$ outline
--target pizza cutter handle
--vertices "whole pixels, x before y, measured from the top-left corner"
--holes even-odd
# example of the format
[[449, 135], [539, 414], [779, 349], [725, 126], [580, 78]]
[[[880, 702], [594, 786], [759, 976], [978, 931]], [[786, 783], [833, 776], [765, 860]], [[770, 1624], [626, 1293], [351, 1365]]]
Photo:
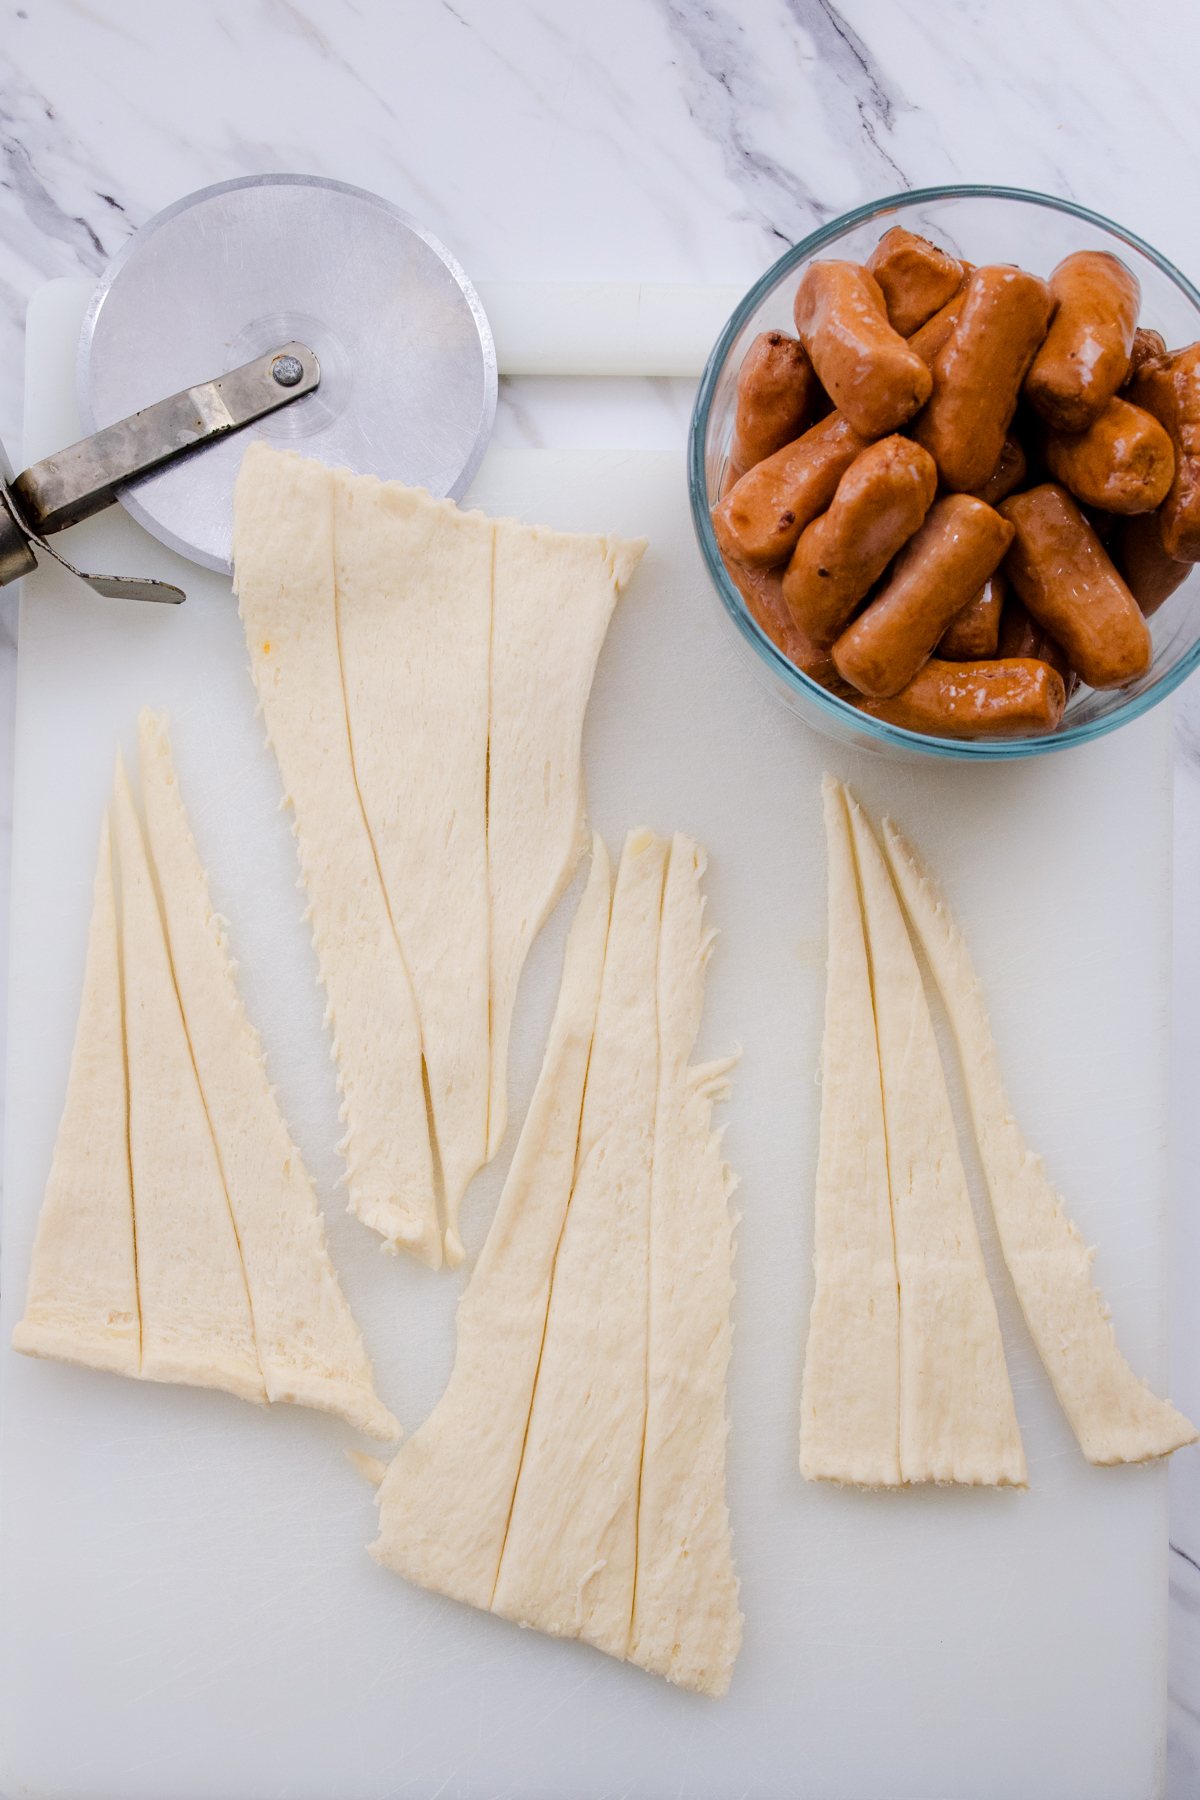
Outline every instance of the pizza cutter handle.
[[216, 379], [179, 392], [39, 462], [16, 478], [13, 487], [22, 516], [34, 532], [44, 537], [88, 517], [115, 502], [117, 489], [179, 456], [273, 412], [314, 390], [320, 382], [320, 366], [314, 353], [301, 343], [289, 343]]
[[293, 341], [218, 378], [177, 393], [41, 461], [13, 479], [5, 463], [0, 469], [0, 586], [32, 572], [37, 565], [34, 549], [45, 552], [100, 593], [112, 597], [181, 602], [185, 593], [171, 584], [143, 579], [96, 576], [79, 572], [45, 541], [47, 536], [89, 517], [116, 502], [118, 488], [219, 437], [248, 425], [313, 391], [320, 384], [319, 360], [309, 347]]
[[34, 547], [98, 593], [107, 597], [181, 604], [186, 597], [184, 591], [172, 584], [151, 578], [113, 577], [90, 574], [76, 568], [43, 538], [32, 532], [24, 525], [8, 484], [0, 478], [0, 587], [33, 573], [38, 565]]

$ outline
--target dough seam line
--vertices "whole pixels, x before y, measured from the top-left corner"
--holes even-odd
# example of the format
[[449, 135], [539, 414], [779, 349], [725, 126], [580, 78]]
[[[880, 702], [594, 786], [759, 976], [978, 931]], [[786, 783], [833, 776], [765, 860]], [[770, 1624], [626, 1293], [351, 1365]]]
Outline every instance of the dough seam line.
[[663, 908], [671, 862], [676, 844], [672, 838], [665, 861], [659, 902], [655, 968], [655, 1013], [656, 1023], [655, 1126], [652, 1132], [649, 1175], [651, 1199], [647, 1219], [647, 1295], [641, 1443], [637, 1481], [635, 1490], [633, 1564], [629, 1628], [624, 1652], [627, 1657], [633, 1637], [633, 1625], [637, 1610], [638, 1573], [642, 1515], [641, 1504], [650, 1398], [651, 1321], [654, 1289], [654, 1241], [653, 1218], [654, 1171], [658, 1149], [657, 1105], [662, 1079], [662, 1030], [658, 996], [658, 977], [661, 955]]
[[[353, 733], [350, 728], [350, 708], [346, 690], [341, 613], [337, 601], [336, 555], [333, 570], [333, 617], [338, 653], [338, 674], [346, 723], [351, 772], [364, 831], [371, 850], [380, 891], [400, 959], [412, 989], [412, 976], [395, 921], [390, 897], [384, 879], [375, 837], [363, 799], [355, 753]], [[422, 1039], [422, 1085], [431, 1153], [435, 1159], [435, 1170], [440, 1179], [441, 1172], [424, 1044]], [[349, 1185], [348, 1163], [336, 1185]], [[293, 813], [293, 832], [298, 835], [298, 820]], [[439, 1178], [435, 1183], [435, 1202], [437, 1190], [443, 1184]], [[339, 1093], [341, 1085], [339, 1070]]]
[[[528, 1444], [533, 1398], [536, 1394], [542, 1364], [550, 1302], [553, 1296], [555, 1266], [570, 1205], [569, 1198], [555, 1243], [554, 1254], [552, 1260], [546, 1312], [543, 1318], [538, 1355], [531, 1392], [530, 1407], [523, 1432], [521, 1454], [517, 1467], [517, 1472], [510, 1501], [494, 1577], [489, 1598], [489, 1611], [494, 1600], [514, 1509], [517, 1490]], [[575, 1169], [578, 1170], [579, 1148], [582, 1131], [582, 1107], [576, 1129]], [[589, 1044], [588, 1058], [585, 1066], [583, 1088], [586, 1094], [587, 1075], [591, 1065], [591, 1045]], [[603, 978], [603, 968], [601, 968], [601, 983]], [[575, 1183], [572, 1176], [572, 1188]]]
[[[849, 846], [854, 868], [856, 893], [866, 955], [871, 1001], [873, 1034], [882, 1096], [882, 1052], [879, 1040], [878, 1010], [877, 1003], [876, 951], [867, 926], [867, 911], [858, 846], [855, 840], [850, 812], [850, 796], [848, 788], [843, 782], [839, 787], [839, 797], [849, 830]], [[904, 1308], [903, 1293], [899, 1277], [899, 1261], [896, 1237], [892, 1159], [892, 1148], [886, 1128], [886, 1112], [885, 1108], [884, 1157], [887, 1177], [893, 1265], [896, 1286], [897, 1324], [899, 1333]], [[907, 1486], [903, 1479], [901, 1452], [903, 1408], [903, 1387], [901, 1366], [898, 1361], [896, 1396], [896, 1450], [897, 1464], [901, 1469], [901, 1487]]]
[[[121, 1046], [125, 1081], [125, 1139], [131, 1207], [135, 1211], [132, 1171], [132, 1149], [130, 1125], [130, 1074], [128, 1037], [126, 1017], [127, 993], [125, 972], [124, 897], [123, 883], [114, 882], [114, 912], [116, 927], [116, 950], [119, 982]], [[133, 1256], [134, 1290], [138, 1320], [138, 1375], [140, 1379], [142, 1356], [142, 1304], [138, 1270], [137, 1234], [135, 1226], [133, 1233]], [[119, 865], [116, 846], [110, 834], [110, 878], [114, 862]], [[110, 819], [111, 809], [106, 805], [104, 817], [106, 822]]]
[[[228, 1178], [222, 1161], [209, 1101], [205, 1094], [193, 1040], [193, 1030], [189, 1028], [167, 924], [167, 912], [160, 875], [150, 848], [150, 835], [143, 796], [142, 815], [138, 821], [145, 843], [152, 890], [162, 924], [168, 964], [202, 1107], [212, 1141], [236, 1244], [250, 1313], [251, 1331], [260, 1371], [265, 1376], [262, 1353], [250, 1290], [245, 1253], [230, 1195]], [[123, 960], [123, 926], [124, 884], [122, 879], [121, 896], [122, 918], [122, 1026], [127, 1068], [127, 1119], [129, 1102], [128, 1067], [128, 1040], [124, 1033], [125, 994]], [[137, 1273], [137, 1233], [134, 1229], [134, 1268]], [[131, 1181], [135, 1221], [137, 1208], [136, 1193]], [[140, 1346], [141, 1297], [138, 1292]]]

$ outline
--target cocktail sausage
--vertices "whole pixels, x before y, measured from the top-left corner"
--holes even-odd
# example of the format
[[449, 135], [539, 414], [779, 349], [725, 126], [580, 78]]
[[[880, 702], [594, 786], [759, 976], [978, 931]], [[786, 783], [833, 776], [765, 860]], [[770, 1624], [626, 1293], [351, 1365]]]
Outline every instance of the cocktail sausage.
[[869, 697], [888, 698], [899, 693], [928, 659], [951, 621], [974, 597], [999, 564], [1013, 538], [1013, 526], [990, 507], [968, 495], [956, 493], [934, 502], [920, 527], [900, 551], [889, 574], [864, 611], [847, 627], [832, 648], [833, 660], [841, 676]]
[[1031, 406], [1051, 427], [1064, 432], [1084, 432], [1097, 420], [1127, 377], [1141, 299], [1139, 282], [1118, 258], [1103, 251], [1081, 251], [1062, 259], [1050, 276], [1049, 287], [1056, 304], [1054, 319], [1026, 377], [1024, 393]]
[[964, 265], [928, 240], [901, 227], [893, 227], [882, 238], [865, 265], [882, 290], [890, 323], [903, 337], [909, 337], [957, 292], [964, 279]]
[[1015, 527], [1015, 537], [1003, 564], [1004, 573], [1033, 617], [1060, 643], [1082, 680], [1095, 689], [1122, 687], [1147, 670], [1152, 654], [1150, 635], [1137, 604], [1073, 499], [1062, 487], [1048, 483], [1003, 501], [999, 510]]
[[925, 736], [952, 738], [1047, 736], [1058, 728], [1065, 703], [1063, 683], [1057, 671], [1041, 661], [1010, 659], [964, 663], [930, 660], [901, 693], [889, 699], [861, 699], [857, 708], [870, 716]]
[[932, 386], [929, 370], [888, 321], [883, 293], [872, 275], [859, 264], [841, 261], [818, 261], [809, 266], [796, 293], [794, 312], [797, 332], [822, 384], [853, 427], [868, 439], [880, 438], [904, 425], [927, 400]]
[[796, 624], [817, 644], [830, 644], [838, 637], [855, 607], [864, 599], [893, 556], [920, 526], [936, 494], [936, 469], [927, 452], [906, 438], [892, 435], [866, 448], [841, 478], [828, 510], [804, 529], [783, 578], [783, 593]]
[[1200, 342], [1144, 364], [1127, 389], [1127, 399], [1154, 415], [1170, 435], [1175, 451], [1175, 477], [1159, 514], [1162, 545], [1169, 555], [1181, 561], [1200, 561]]
[[1175, 474], [1175, 454], [1169, 434], [1152, 414], [1122, 398], [1114, 396], [1091, 426], [1076, 434], [1045, 428], [1038, 446], [1047, 471], [1082, 503], [1116, 514], [1138, 514], [1154, 511], [1169, 493]]
[[730, 459], [739, 476], [799, 437], [811, 423], [818, 392], [818, 382], [806, 352], [798, 340], [778, 331], [760, 333], [753, 341], [742, 362], [737, 383], [737, 403]]
[[779, 565], [789, 558], [805, 525], [828, 507], [841, 477], [867, 444], [840, 414], [834, 412], [799, 438], [749, 470], [712, 510], [714, 531], [722, 553], [747, 566], [765, 568]]
[[999, 265], [977, 267], [967, 281], [961, 310], [932, 365], [933, 391], [928, 403], [914, 421], [911, 434], [934, 456], [943, 485], [952, 491], [972, 493], [984, 486], [996, 468], [1025, 375], [1045, 335], [1054, 306], [1046, 283], [1020, 269]]

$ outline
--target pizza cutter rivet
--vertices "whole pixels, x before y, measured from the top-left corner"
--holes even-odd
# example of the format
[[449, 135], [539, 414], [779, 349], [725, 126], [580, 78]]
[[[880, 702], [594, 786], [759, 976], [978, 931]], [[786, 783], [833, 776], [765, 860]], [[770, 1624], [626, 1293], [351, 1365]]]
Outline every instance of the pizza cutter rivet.
[[302, 380], [304, 371], [300, 359], [290, 355], [284, 355], [275, 359], [271, 366], [271, 374], [277, 383], [286, 388], [294, 387]]

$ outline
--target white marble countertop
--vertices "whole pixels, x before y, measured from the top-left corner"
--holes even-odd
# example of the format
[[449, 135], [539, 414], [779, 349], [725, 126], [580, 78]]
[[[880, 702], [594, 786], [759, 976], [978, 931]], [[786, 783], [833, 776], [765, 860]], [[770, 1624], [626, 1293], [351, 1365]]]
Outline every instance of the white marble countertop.
[[[427, 223], [477, 279], [750, 282], [791, 242], [848, 207], [899, 189], [965, 179], [1030, 187], [1073, 198], [1128, 225], [1200, 280], [1200, 139], [1194, 126], [1200, 14], [1190, 0], [883, 0], [637, 0], [403, 0], [193, 0], [171, 7], [152, 0], [2, 0], [0, 7], [0, 435], [20, 466], [23, 320], [29, 295], [53, 275], [98, 273], [136, 225], [182, 194], [219, 180], [266, 171], [304, 171], [378, 191]], [[1175, 1053], [1177, 1177], [1173, 1220], [1173, 1399], [1200, 1417], [1200, 1213], [1200, 1139], [1193, 1126], [1200, 1067], [1200, 690], [1195, 679], [1177, 695]], [[495, 440], [514, 445], [682, 447], [694, 389], [689, 382], [505, 380]], [[1200, 1793], [1200, 1448], [1178, 1454], [1171, 1470], [1170, 1800]], [[0, 590], [0, 957], [6, 957], [16, 613], [13, 589]]]

